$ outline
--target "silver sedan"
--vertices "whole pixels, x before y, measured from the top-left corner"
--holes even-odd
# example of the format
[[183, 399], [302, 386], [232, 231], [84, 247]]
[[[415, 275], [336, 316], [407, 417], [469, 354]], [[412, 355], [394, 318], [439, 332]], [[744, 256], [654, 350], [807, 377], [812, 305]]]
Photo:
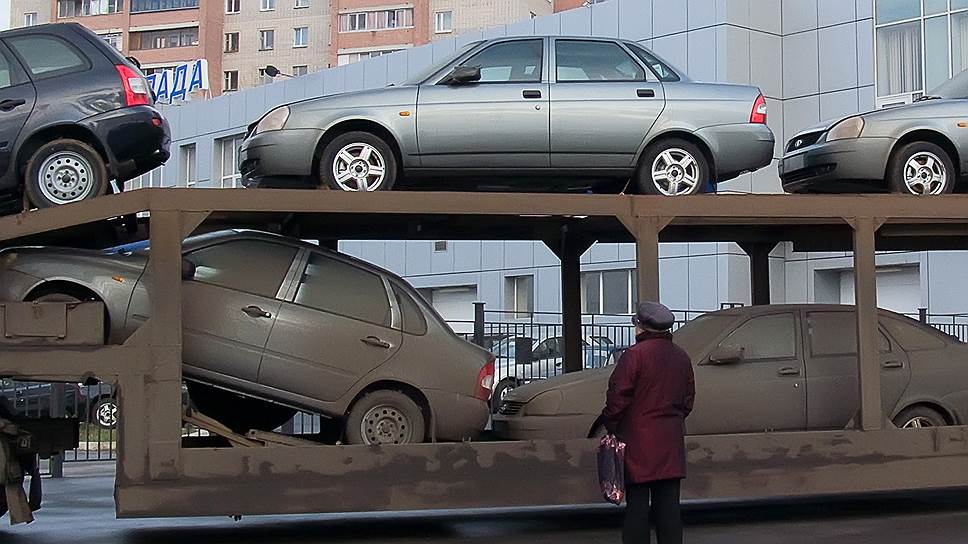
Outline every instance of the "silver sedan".
[[700, 193], [736, 176], [768, 165], [773, 158], [774, 136], [766, 124], [766, 101], [756, 86], [697, 83], [638, 43], [614, 39], [555, 37], [515, 37], [471, 43], [449, 58], [401, 85], [316, 98], [274, 108], [250, 126], [240, 152], [240, 169], [246, 186], [326, 187], [346, 191], [386, 190], [406, 184], [444, 188], [487, 189], [494, 188], [539, 190], [586, 189], [636, 192], [674, 196]]
[[825, 122], [799, 132], [789, 140], [779, 171], [786, 192], [844, 192], [877, 191], [919, 195], [938, 195], [955, 192], [968, 169], [968, 124], [965, 115], [968, 104], [968, 72], [962, 72], [913, 104], [884, 109]]

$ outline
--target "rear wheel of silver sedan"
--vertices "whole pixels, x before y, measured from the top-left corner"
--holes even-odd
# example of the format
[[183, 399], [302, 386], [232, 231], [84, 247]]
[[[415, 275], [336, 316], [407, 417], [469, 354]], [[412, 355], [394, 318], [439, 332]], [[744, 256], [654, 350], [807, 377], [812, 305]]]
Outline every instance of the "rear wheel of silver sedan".
[[677, 138], [667, 138], [651, 144], [644, 152], [636, 175], [639, 194], [671, 196], [683, 196], [701, 193], [710, 180], [710, 169], [705, 156], [698, 146], [688, 141]]
[[888, 181], [891, 192], [922, 196], [946, 194], [952, 192], [957, 178], [957, 171], [952, 160], [944, 149], [937, 145], [929, 142], [913, 142], [902, 147], [893, 154], [888, 171]]
[[366, 394], [353, 405], [346, 419], [346, 439], [348, 443], [372, 445], [422, 443], [425, 439], [425, 424], [422, 410], [410, 396], [395, 390], [381, 390]]
[[319, 175], [321, 186], [335, 190], [353, 192], [365, 192], [391, 190], [396, 180], [398, 167], [395, 154], [389, 145], [380, 137], [368, 132], [356, 131], [339, 135], [325, 147], [319, 163]]

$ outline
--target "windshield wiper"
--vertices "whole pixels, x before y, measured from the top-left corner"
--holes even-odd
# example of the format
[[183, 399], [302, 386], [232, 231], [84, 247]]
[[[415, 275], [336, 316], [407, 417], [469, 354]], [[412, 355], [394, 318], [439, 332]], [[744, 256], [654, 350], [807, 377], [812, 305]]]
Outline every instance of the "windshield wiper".
[[918, 102], [930, 100], [938, 100], [943, 99], [943, 97], [934, 95], [926, 95], [917, 99], [915, 102]]

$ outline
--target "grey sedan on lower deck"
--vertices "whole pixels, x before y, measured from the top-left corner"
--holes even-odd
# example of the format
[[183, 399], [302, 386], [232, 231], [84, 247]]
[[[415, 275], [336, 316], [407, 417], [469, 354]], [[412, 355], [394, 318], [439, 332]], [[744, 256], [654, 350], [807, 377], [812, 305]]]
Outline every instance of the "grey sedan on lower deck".
[[789, 193], [883, 191], [919, 195], [940, 195], [961, 189], [968, 170], [968, 73], [963, 72], [943, 84], [936, 90], [912, 104], [879, 110], [822, 123], [799, 132], [790, 139], [779, 170], [784, 189]]
[[766, 101], [757, 87], [695, 82], [636, 42], [605, 38], [538, 37], [528, 36], [474, 42], [404, 84], [371, 90], [326, 96], [276, 107], [250, 126], [240, 151], [240, 169], [245, 186], [278, 187], [324, 187], [346, 191], [372, 191], [419, 185], [442, 188], [557, 190], [583, 188], [675, 196], [700, 193], [736, 176], [771, 164], [775, 138], [766, 124]]

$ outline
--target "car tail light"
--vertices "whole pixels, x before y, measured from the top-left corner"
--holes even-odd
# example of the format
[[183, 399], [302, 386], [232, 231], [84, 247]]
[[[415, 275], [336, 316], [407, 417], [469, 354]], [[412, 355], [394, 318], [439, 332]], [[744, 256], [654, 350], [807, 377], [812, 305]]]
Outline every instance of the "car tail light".
[[493, 355], [489, 354], [487, 363], [481, 369], [478, 376], [477, 387], [475, 394], [475, 398], [485, 402], [489, 401], [492, 393], [494, 383], [495, 363], [495, 359]]
[[755, 101], [753, 107], [750, 117], [750, 123], [759, 124], [767, 124], [767, 106], [765, 98], [761, 93]]
[[142, 75], [133, 69], [126, 65], [115, 65], [120, 76], [125, 96], [125, 106], [150, 105], [150, 100], [149, 88], [147, 82]]

